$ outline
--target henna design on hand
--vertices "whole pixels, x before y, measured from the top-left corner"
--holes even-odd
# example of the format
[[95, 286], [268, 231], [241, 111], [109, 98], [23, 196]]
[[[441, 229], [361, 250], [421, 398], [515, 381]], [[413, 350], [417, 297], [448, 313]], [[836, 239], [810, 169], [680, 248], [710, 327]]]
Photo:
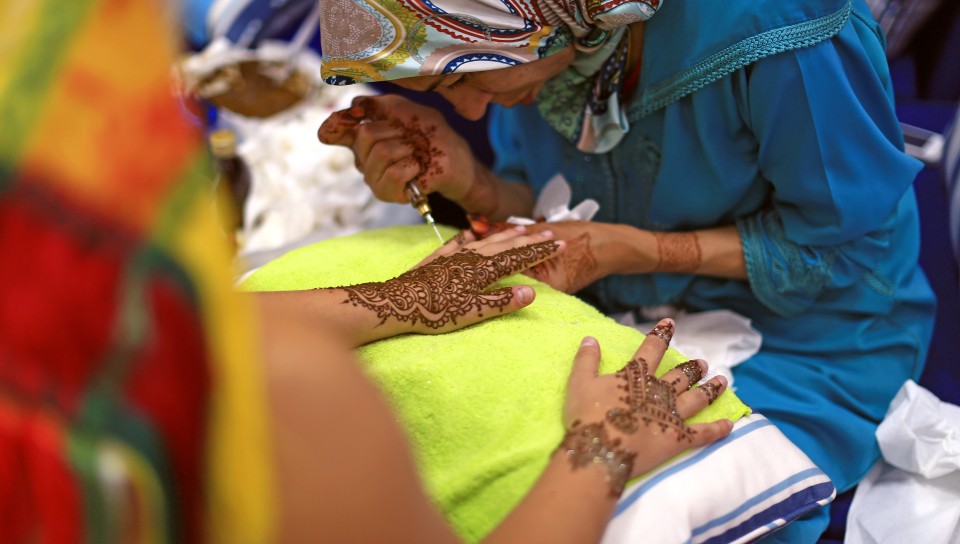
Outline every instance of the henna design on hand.
[[574, 293], [592, 283], [597, 267], [597, 262], [592, 252], [590, 244], [591, 239], [589, 233], [584, 233], [569, 241], [567, 249], [562, 255], [544, 262], [530, 269], [530, 275], [539, 280], [546, 282], [550, 274], [556, 271], [559, 266], [563, 267], [565, 286], [556, 286], [566, 293]]
[[620, 448], [621, 441], [617, 438], [610, 439], [602, 422], [583, 424], [579, 421], [574, 421], [563, 440], [559, 449], [566, 454], [574, 470], [589, 466], [602, 466], [606, 472], [605, 479], [609, 486], [611, 498], [619, 498], [630, 476], [636, 454], [625, 448]]
[[485, 292], [486, 288], [503, 278], [516, 273], [553, 254], [559, 248], [556, 241], [546, 241], [507, 250], [492, 256], [484, 256], [471, 249], [463, 249], [451, 256], [441, 257], [386, 282], [366, 283], [342, 288], [349, 294], [345, 302], [375, 311], [382, 324], [392, 317], [402, 322], [410, 322], [412, 326], [421, 323], [432, 329], [439, 329], [476, 309], [482, 318], [484, 308], [494, 308], [501, 310], [512, 301], [513, 291], [508, 288]]
[[674, 273], [696, 273], [702, 261], [702, 252], [696, 232], [678, 233], [653, 232], [658, 247], [659, 261], [654, 271]]
[[432, 140], [437, 132], [437, 128], [434, 124], [422, 129], [418, 116], [413, 116], [407, 124], [395, 119], [391, 120], [391, 125], [402, 132], [401, 139], [412, 148], [412, 160], [420, 167], [420, 173], [418, 179], [419, 188], [425, 195], [431, 191], [429, 181], [432, 176], [444, 174], [444, 168], [437, 162], [438, 158], [445, 156], [444, 152], [432, 144]]
[[626, 395], [619, 400], [625, 404], [625, 408], [617, 407], [608, 410], [606, 418], [615, 428], [627, 434], [633, 434], [639, 430], [640, 421], [646, 426], [654, 424], [658, 425], [662, 433], [671, 428], [677, 431], [678, 440], [692, 441], [695, 431], [686, 427], [676, 410], [676, 394], [671, 384], [657, 378], [649, 372], [646, 362], [641, 360], [631, 360], [625, 368], [617, 372], [615, 376], [624, 382], [617, 387], [625, 391]]

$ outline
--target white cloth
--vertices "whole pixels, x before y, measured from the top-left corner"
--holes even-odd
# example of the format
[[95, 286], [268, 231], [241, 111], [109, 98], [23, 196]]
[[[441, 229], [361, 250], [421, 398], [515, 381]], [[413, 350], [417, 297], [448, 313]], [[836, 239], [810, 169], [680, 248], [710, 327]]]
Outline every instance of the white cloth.
[[898, 392], [876, 434], [884, 459], [877, 464], [859, 485], [848, 513], [845, 542], [852, 544], [916, 543], [933, 544], [960, 544], [960, 407], [940, 401], [936, 396], [912, 381], [907, 381]]
[[321, 240], [384, 227], [418, 223], [422, 221], [412, 206], [381, 202], [374, 197], [355, 166], [352, 152], [347, 148], [322, 144], [317, 140], [316, 130], [332, 112], [349, 107], [354, 96], [375, 94], [374, 90], [367, 85], [329, 86], [320, 82], [320, 59], [315, 53], [294, 43], [266, 42], [254, 50], [242, 49], [219, 37], [201, 52], [181, 62], [179, 74], [187, 88], [191, 88], [212, 70], [244, 60], [278, 61], [281, 66], [293, 67], [315, 79], [307, 96], [291, 108], [265, 119], [245, 117], [225, 109], [219, 111], [219, 125], [233, 130], [239, 137], [238, 153], [251, 169], [252, 187], [244, 209], [245, 221], [240, 239], [241, 245], [236, 267], [240, 273], [247, 273], [289, 251]]

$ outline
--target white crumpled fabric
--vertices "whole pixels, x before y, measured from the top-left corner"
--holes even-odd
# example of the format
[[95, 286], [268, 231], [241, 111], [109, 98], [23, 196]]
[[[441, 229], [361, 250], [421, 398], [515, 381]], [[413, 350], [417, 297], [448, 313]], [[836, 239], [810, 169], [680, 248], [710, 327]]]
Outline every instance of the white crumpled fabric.
[[547, 222], [574, 221], [590, 221], [599, 209], [599, 205], [594, 199], [586, 199], [573, 208], [570, 208], [572, 193], [570, 186], [562, 174], [558, 173], [551, 178], [541, 191], [533, 211], [533, 218], [510, 216], [506, 222], [521, 225], [530, 225], [536, 222], [535, 218], [542, 218]]
[[217, 39], [201, 52], [183, 61], [180, 74], [188, 83], [221, 66], [253, 58], [272, 61], [289, 60], [299, 71], [316, 78], [309, 94], [304, 100], [287, 110], [265, 119], [245, 117], [224, 109], [219, 112], [220, 126], [236, 131], [239, 140], [238, 153], [251, 169], [252, 187], [244, 211], [245, 216], [237, 265], [241, 272], [248, 272], [293, 249], [325, 239], [388, 226], [419, 223], [421, 219], [412, 206], [380, 202], [375, 198], [355, 166], [352, 152], [346, 148], [321, 144], [317, 138], [317, 129], [332, 112], [349, 107], [354, 96], [375, 94], [374, 90], [367, 85], [329, 86], [319, 82], [320, 59], [312, 50], [304, 49], [291, 57], [291, 45], [284, 42], [265, 42], [255, 50], [239, 49], [223, 39]]
[[848, 514], [845, 542], [853, 544], [910, 543], [937, 544], [960, 543], [960, 407], [940, 401], [936, 396], [912, 381], [907, 381], [898, 392], [876, 434], [883, 457], [858, 486]]

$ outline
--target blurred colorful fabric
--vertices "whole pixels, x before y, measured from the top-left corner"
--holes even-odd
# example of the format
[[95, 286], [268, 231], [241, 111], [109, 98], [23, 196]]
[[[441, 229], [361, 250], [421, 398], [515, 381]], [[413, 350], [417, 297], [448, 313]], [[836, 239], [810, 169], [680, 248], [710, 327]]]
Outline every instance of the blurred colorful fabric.
[[0, 421], [0, 540], [6, 543], [113, 542], [264, 542], [273, 536], [274, 494], [254, 317], [230, 287], [229, 255], [214, 217], [209, 169], [201, 135], [185, 118], [168, 76], [179, 45], [170, 14], [156, 0], [0, 0]]

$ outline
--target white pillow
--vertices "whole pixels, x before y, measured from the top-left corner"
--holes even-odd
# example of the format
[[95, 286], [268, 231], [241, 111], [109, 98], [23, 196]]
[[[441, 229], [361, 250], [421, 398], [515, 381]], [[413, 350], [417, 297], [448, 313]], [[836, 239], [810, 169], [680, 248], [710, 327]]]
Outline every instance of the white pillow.
[[624, 492], [603, 538], [603, 544], [627, 542], [692, 543], [749, 542], [774, 530], [812, 510], [833, 501], [836, 492], [831, 480], [768, 420], [760, 414], [754, 413], [739, 420], [730, 435], [723, 440], [687, 452], [632, 484]]

